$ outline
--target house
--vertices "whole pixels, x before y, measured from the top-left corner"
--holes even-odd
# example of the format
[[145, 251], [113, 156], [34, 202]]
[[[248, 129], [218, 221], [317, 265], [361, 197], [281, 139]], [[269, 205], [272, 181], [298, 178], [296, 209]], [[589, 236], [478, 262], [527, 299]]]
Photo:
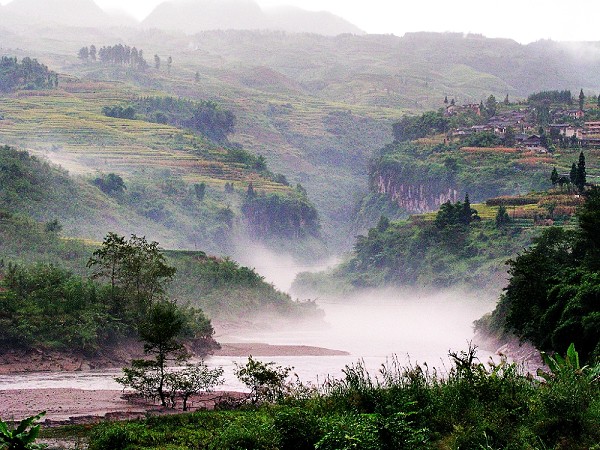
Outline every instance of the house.
[[584, 111], [582, 110], [569, 110], [565, 111], [565, 113], [567, 116], [572, 118], [579, 119], [583, 118], [585, 115]]
[[523, 134], [518, 134], [515, 136], [515, 140], [519, 146], [529, 150], [534, 150], [542, 152], [545, 148], [541, 144], [541, 137], [535, 134], [531, 135]]
[[[581, 129], [570, 124], [566, 123], [557, 123], [555, 124], [550, 124], [549, 127], [552, 136], [552, 130], [557, 130], [558, 134], [559, 134], [567, 138], [571, 138], [573, 136], [580, 137]], [[597, 122], [599, 127], [600, 131], [600, 122]]]
[[600, 134], [600, 121], [588, 121], [590, 122], [585, 122], [583, 132], [585, 135], [592, 134]]

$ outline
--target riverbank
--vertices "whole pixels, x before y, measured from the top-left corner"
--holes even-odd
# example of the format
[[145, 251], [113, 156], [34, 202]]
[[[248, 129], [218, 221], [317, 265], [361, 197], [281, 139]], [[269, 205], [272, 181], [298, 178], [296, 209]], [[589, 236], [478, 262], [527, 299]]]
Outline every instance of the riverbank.
[[[90, 390], [66, 388], [52, 388], [50, 389], [20, 389], [0, 391], [0, 417], [4, 421], [18, 421], [42, 411], [46, 411], [44, 418], [47, 425], [94, 423], [104, 420], [127, 420], [145, 417], [149, 414], [172, 414], [182, 410], [165, 408], [137, 397], [126, 394], [121, 390]], [[238, 398], [245, 394], [225, 391], [220, 391], [191, 397], [189, 402], [190, 410], [205, 409], [212, 409], [217, 401], [232, 397]]]

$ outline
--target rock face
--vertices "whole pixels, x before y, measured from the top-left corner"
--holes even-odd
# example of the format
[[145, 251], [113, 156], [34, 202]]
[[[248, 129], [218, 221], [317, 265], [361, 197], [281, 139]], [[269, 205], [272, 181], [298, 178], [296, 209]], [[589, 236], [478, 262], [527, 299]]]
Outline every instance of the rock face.
[[377, 193], [385, 195], [394, 202], [401, 208], [411, 213], [422, 213], [437, 210], [444, 203], [448, 201], [455, 202], [459, 201], [458, 190], [435, 183], [429, 184], [406, 184], [389, 175], [379, 174], [375, 178], [374, 187]]

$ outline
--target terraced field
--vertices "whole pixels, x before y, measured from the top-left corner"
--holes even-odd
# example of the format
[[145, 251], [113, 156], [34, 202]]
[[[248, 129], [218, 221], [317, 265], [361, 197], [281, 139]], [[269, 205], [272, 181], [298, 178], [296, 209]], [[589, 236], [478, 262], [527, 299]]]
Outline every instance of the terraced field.
[[150, 173], [156, 170], [167, 171], [190, 183], [204, 182], [217, 187], [231, 181], [243, 187], [252, 182], [256, 190], [268, 192], [285, 191], [290, 188], [263, 177], [243, 164], [228, 161], [228, 151], [190, 132], [169, 126], [137, 120], [118, 119], [104, 116], [101, 111], [102, 107], [125, 103], [127, 99], [137, 95], [148, 95], [148, 93], [119, 83], [97, 82], [81, 82], [70, 79], [60, 90], [46, 91], [22, 91], [3, 98], [1, 109], [4, 119], [0, 121], [0, 143], [28, 149], [62, 165], [73, 173], [114, 172], [122, 175]]

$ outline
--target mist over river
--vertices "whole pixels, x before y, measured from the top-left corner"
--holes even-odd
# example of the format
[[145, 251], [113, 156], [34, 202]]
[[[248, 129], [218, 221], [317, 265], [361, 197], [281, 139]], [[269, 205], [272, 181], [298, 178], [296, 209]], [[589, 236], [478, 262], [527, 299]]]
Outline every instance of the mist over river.
[[[401, 362], [423, 363], [440, 368], [449, 367], [448, 350], [465, 350], [473, 335], [472, 322], [493, 308], [493, 301], [483, 299], [457, 292], [442, 292], [427, 295], [407, 292], [379, 291], [341, 300], [322, 299], [317, 302], [325, 312], [325, 323], [297, 326], [275, 327], [264, 331], [255, 330], [215, 336], [219, 342], [258, 342], [281, 345], [306, 345], [346, 351], [350, 355], [340, 356], [302, 356], [256, 357], [263, 361], [274, 361], [279, 364], [294, 367], [294, 371], [303, 382], [321, 382], [328, 376], [341, 377], [344, 366], [362, 360], [374, 375], [389, 356], [396, 355]], [[0, 376], [0, 390], [42, 388], [118, 389], [122, 387], [113, 380], [121, 370], [50, 373], [34, 373]], [[246, 357], [213, 356], [206, 359], [208, 366], [224, 366], [226, 382], [221, 389], [232, 390], [241, 390], [242, 386], [233, 375], [234, 363], [245, 363]], [[486, 361], [491, 354], [479, 350], [480, 360]]]

